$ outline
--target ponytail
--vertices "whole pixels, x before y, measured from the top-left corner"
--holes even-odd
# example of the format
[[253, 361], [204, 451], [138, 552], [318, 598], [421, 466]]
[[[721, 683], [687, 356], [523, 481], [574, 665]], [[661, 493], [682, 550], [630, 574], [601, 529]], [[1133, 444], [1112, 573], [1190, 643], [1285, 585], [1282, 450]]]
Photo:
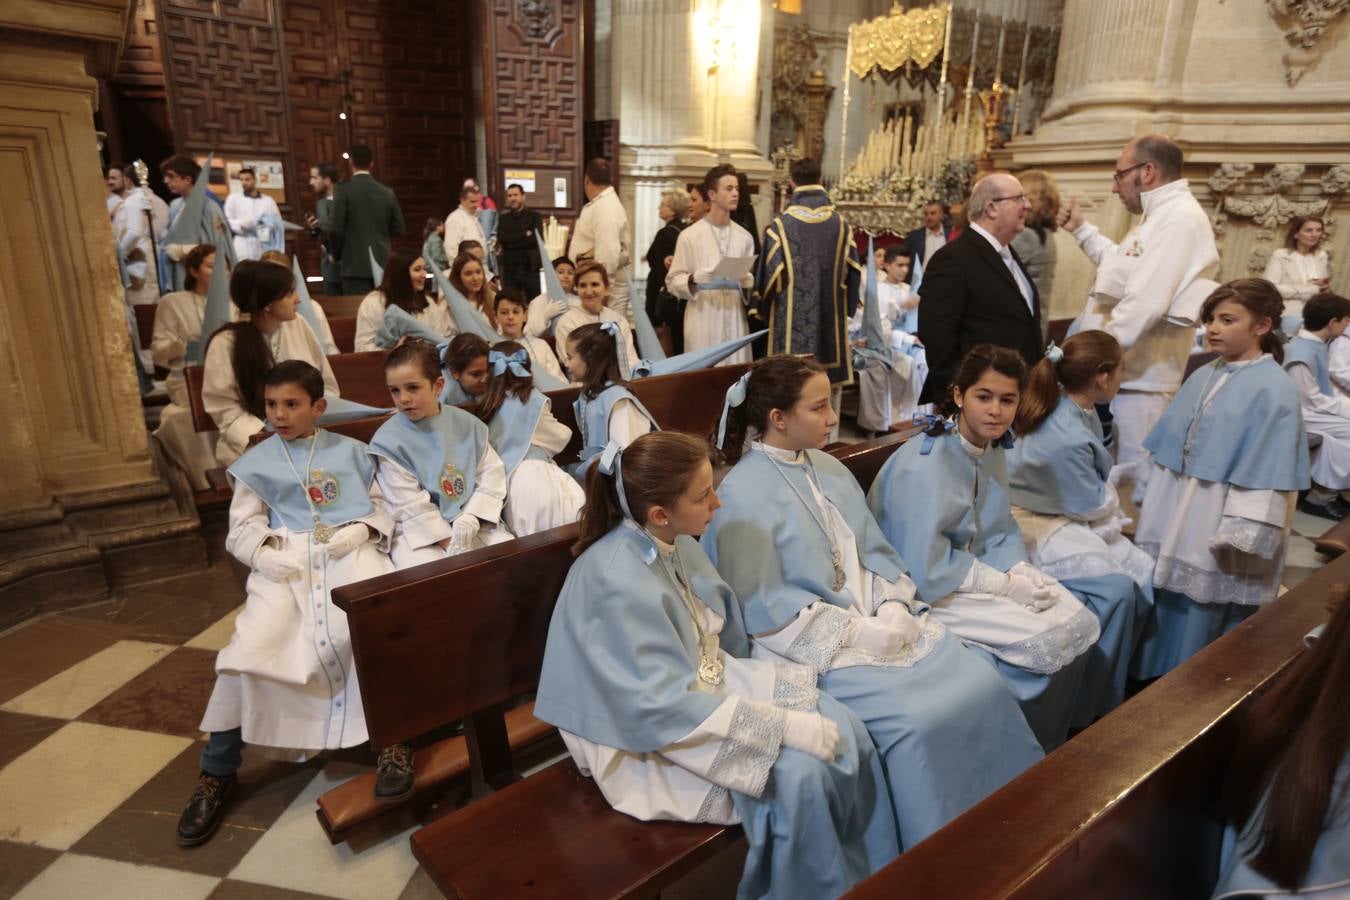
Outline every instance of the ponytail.
[[959, 411], [953, 393], [963, 394], [978, 382], [985, 373], [991, 369], [1016, 381], [1020, 389], [1025, 388], [1027, 379], [1027, 366], [1020, 354], [1013, 350], [988, 344], [980, 344], [971, 348], [962, 360], [952, 383], [936, 405], [939, 414], [946, 417], [955, 417]]
[[1201, 321], [1206, 324], [1212, 320], [1217, 306], [1224, 301], [1232, 301], [1248, 310], [1255, 320], [1266, 319], [1271, 322], [1271, 329], [1260, 338], [1259, 346], [1262, 351], [1273, 356], [1277, 362], [1283, 363], [1283, 345], [1275, 332], [1280, 328], [1284, 307], [1283, 298], [1271, 282], [1262, 278], [1242, 278], [1231, 281], [1216, 288], [1204, 302], [1201, 311]]
[[228, 330], [234, 334], [231, 362], [242, 405], [250, 414], [261, 419], [265, 418], [264, 379], [275, 362], [268, 344], [252, 319], [273, 303], [284, 298], [294, 290], [294, 276], [290, 269], [257, 260], [244, 260], [234, 267], [229, 286], [232, 302], [249, 320], [225, 324], [210, 337], [211, 341]]
[[1081, 392], [1089, 389], [1100, 374], [1113, 372], [1123, 363], [1123, 350], [1115, 338], [1104, 331], [1088, 330], [1069, 337], [1061, 348], [1050, 347], [1046, 356], [1032, 368], [1022, 391], [1014, 428], [1018, 436], [1033, 433], [1054, 411], [1060, 399], [1061, 387], [1068, 392]]
[[[720, 455], [722, 462], [732, 465], [739, 461], [752, 428], [761, 436], [767, 428], [769, 413], [774, 409], [789, 410], [797, 403], [807, 382], [815, 375], [826, 371], [815, 359], [781, 354], [760, 359], [751, 365], [743, 403], [725, 406], [726, 426], [721, 440]], [[710, 442], [716, 445], [718, 436], [715, 431], [710, 437]]]
[[[533, 387], [532, 366], [526, 350], [521, 344], [509, 340], [500, 342], [492, 346], [488, 354], [490, 366], [483, 396], [469, 410], [485, 423], [490, 423], [509, 395], [523, 402], [527, 400]], [[522, 365], [526, 375], [518, 375], [508, 367], [498, 373], [492, 363], [494, 354], [501, 353], [505, 358], [518, 352], [526, 357]]]

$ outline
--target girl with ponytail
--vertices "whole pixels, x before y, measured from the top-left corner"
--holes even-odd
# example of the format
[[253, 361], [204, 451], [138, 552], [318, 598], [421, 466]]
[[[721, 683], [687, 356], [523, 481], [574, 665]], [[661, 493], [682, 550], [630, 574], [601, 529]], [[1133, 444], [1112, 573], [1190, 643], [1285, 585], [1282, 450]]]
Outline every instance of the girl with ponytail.
[[1108, 404], [1121, 383], [1123, 350], [1115, 338], [1103, 331], [1089, 330], [1070, 337], [1061, 349], [1052, 345], [1031, 372], [1016, 415], [1016, 443], [1007, 456], [1012, 513], [1020, 529], [1030, 564], [1076, 594], [1097, 617], [1102, 633], [1089, 655], [1070, 726], [1082, 728], [1123, 701], [1130, 661], [1152, 608], [1153, 559], [1120, 533], [1130, 520], [1122, 513], [1116, 491], [1112, 457], [1104, 445], [1102, 427], [1093, 404]]
[[701, 542], [718, 570], [740, 599], [755, 658], [809, 668], [820, 691], [844, 704], [861, 719], [885, 758], [890, 799], [898, 821], [902, 847], [912, 846], [1037, 761], [1043, 754], [1014, 700], [995, 672], [942, 626], [918, 597], [900, 555], [884, 538], [857, 482], [839, 461], [820, 451], [838, 420], [831, 407], [829, 376], [816, 361], [780, 354], [759, 361], [729, 390], [717, 436], [725, 456], [736, 464], [721, 483], [722, 504]]
[[629, 355], [623, 332], [618, 323], [607, 321], [598, 324], [583, 324], [565, 337], [567, 365], [574, 380], [581, 383], [581, 390], [574, 404], [575, 418], [578, 424], [582, 445], [573, 474], [584, 483], [586, 470], [609, 442], [617, 442], [622, 448], [642, 434], [661, 430], [654, 418], [628, 389], [624, 374], [634, 358]]
[[298, 298], [291, 270], [256, 260], [245, 260], [236, 265], [230, 280], [230, 294], [240, 320], [223, 326], [210, 336], [204, 359], [202, 403], [220, 431], [215, 453], [218, 463], [228, 466], [248, 448], [250, 437], [262, 431], [266, 417], [263, 396], [263, 380], [275, 364], [287, 360], [300, 360], [315, 366], [322, 374], [327, 398], [340, 396], [337, 384], [317, 336], [304, 318], [297, 315]]
[[934, 605], [934, 616], [990, 662], [1018, 700], [1029, 725], [1047, 752], [1066, 740], [1088, 657], [1099, 635], [1099, 621], [1070, 590], [1031, 565], [1009, 503], [1005, 450], [1012, 446], [1012, 426], [1026, 378], [1026, 365], [1016, 351], [985, 344], [973, 347], [963, 359], [942, 406], [951, 416], [931, 419], [926, 435], [907, 442], [881, 467], [867, 498], [885, 536], [907, 560], [921, 600]]
[[637, 818], [743, 825], [749, 846], [737, 896], [796, 898], [837, 897], [894, 858], [899, 848], [880, 761], [867, 732], [845, 706], [814, 690], [815, 672], [810, 666], [752, 658], [738, 600], [696, 541], [719, 506], [706, 444], [693, 436], [668, 432], [640, 435], [625, 450], [611, 442], [589, 474], [575, 560], [554, 609], [534, 713], [558, 728], [573, 758], [615, 809]]
[[1145, 441], [1153, 465], [1135, 542], [1155, 558], [1155, 606], [1131, 673], [1142, 679], [1161, 676], [1277, 597], [1297, 493], [1310, 487], [1309, 454], [1297, 387], [1279, 365], [1282, 352], [1273, 332], [1280, 324], [1283, 302], [1274, 285], [1262, 279], [1242, 278], [1217, 287], [1201, 307], [1206, 339], [1219, 358], [1190, 374]]
[[507, 488], [502, 520], [517, 538], [575, 522], [586, 498], [580, 485], [554, 462], [552, 457], [566, 449], [573, 432], [551, 415], [551, 400], [534, 387], [531, 359], [525, 347], [513, 340], [495, 344], [488, 353], [489, 368], [485, 392], [471, 412], [488, 425], [490, 443], [502, 460], [506, 470]]

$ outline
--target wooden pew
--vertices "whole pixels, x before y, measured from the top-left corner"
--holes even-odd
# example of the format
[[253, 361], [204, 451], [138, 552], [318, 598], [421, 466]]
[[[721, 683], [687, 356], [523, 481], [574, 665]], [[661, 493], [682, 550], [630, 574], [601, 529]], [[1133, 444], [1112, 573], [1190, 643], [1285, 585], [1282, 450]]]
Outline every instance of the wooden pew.
[[323, 308], [325, 314], [330, 320], [334, 317], [355, 317], [363, 300], [366, 295], [340, 295], [332, 296], [320, 294], [311, 294], [311, 298]]
[[1350, 549], [1350, 517], [1334, 524], [1314, 541], [1314, 546], [1317, 551], [1331, 558], [1335, 558], [1340, 556]]
[[[572, 525], [335, 590], [334, 602], [348, 613], [349, 621], [371, 737], [376, 746], [413, 738], [461, 717], [469, 720], [468, 734], [419, 750], [415, 758], [415, 796], [427, 796], [467, 770], [479, 796], [513, 781], [512, 750], [553, 730], [521, 707], [502, 714], [509, 699], [535, 688], [552, 608], [570, 565], [576, 526]], [[624, 846], [624, 863], [609, 871], [581, 873], [584, 882], [567, 885], [585, 894], [606, 893], [605, 884], [632, 884], [631, 893], [657, 889], [732, 840], [740, 830], [672, 823], [644, 824], [612, 811], [593, 785], [568, 760], [528, 779], [522, 786], [474, 805], [472, 818], [427, 834], [420, 854], [430, 871], [459, 872], [462, 860], [495, 859], [482, 845], [464, 842], [476, 833], [496, 834], [494, 821], [518, 821], [528, 808], [553, 810], [567, 835], [560, 853], [582, 853], [587, 846]], [[319, 799], [318, 820], [335, 843], [357, 824], [388, 809], [372, 802], [373, 773], [343, 784]], [[897, 434], [881, 438], [843, 460], [853, 472], [875, 471], [906, 438]], [[516, 884], [550, 871], [557, 860], [545, 853]], [[479, 875], [490, 880], [511, 867], [484, 863]], [[494, 896], [504, 886], [486, 884], [464, 896]], [[399, 674], [390, 668], [400, 657], [406, 661]], [[453, 849], [453, 861], [442, 857]]]
[[1302, 652], [1304, 634], [1327, 619], [1328, 587], [1350, 581], [1350, 557], [1328, 565], [1061, 747], [1031, 769], [915, 847], [847, 895], [852, 900], [914, 896], [1026, 898], [1089, 897], [1096, 899], [1208, 897], [1216, 881], [1221, 824], [1217, 801], [1236, 736], [1237, 714]]
[[1051, 320], [1048, 325], [1049, 338], [1058, 346], [1062, 346], [1066, 339], [1068, 330], [1075, 320], [1071, 318]]
[[153, 340], [155, 318], [158, 308], [158, 304], [134, 304], [132, 308], [134, 312], [137, 326], [139, 340], [143, 350], [149, 351]]
[[354, 352], [356, 321], [355, 316], [337, 316], [329, 317], [328, 321], [335, 345], [341, 354], [346, 354]]

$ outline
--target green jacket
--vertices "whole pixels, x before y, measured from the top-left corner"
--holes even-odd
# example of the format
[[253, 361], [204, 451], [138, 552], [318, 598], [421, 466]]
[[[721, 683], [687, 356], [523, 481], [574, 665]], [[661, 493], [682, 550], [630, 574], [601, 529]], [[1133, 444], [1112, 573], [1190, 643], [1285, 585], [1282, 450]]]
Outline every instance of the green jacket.
[[386, 260], [389, 254], [391, 238], [404, 232], [405, 222], [394, 192], [365, 173], [357, 174], [337, 185], [330, 232], [330, 252], [338, 261], [343, 277], [371, 277], [370, 250], [378, 261]]

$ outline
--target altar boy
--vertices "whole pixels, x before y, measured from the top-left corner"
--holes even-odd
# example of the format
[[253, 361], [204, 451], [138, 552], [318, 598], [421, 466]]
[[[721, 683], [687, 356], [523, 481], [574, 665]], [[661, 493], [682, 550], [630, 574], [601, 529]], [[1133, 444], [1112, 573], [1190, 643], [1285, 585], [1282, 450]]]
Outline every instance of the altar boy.
[[298, 761], [324, 750], [355, 746], [368, 740], [345, 614], [331, 603], [331, 589], [394, 570], [385, 551], [393, 528], [374, 480], [375, 469], [365, 444], [315, 427], [326, 407], [322, 374], [306, 361], [290, 360], [276, 365], [264, 379], [265, 411], [275, 434], [244, 453], [228, 470], [233, 484], [226, 549], [251, 569], [246, 583], [247, 597], [230, 641], [216, 659], [217, 680], [200, 727], [211, 736], [201, 758], [201, 775], [177, 827], [178, 844], [191, 847], [207, 841], [221, 822], [226, 799], [234, 787], [244, 743], [285, 750], [284, 757]]

